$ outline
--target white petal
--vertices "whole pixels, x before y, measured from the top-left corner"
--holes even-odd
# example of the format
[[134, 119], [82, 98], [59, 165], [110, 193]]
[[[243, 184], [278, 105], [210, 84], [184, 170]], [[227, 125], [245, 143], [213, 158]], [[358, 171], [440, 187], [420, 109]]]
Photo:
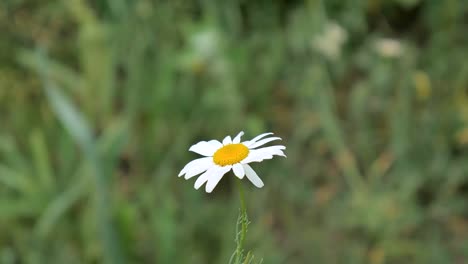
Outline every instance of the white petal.
[[245, 159], [241, 161], [242, 164], [246, 164], [252, 162], [260, 162], [266, 159], [272, 159], [274, 155], [279, 156], [281, 156], [286, 157], [286, 156], [282, 150], [286, 149], [284, 148], [286, 147], [279, 145], [275, 145], [277, 146], [271, 146], [253, 150], [250, 150], [249, 154], [248, 155]]
[[267, 132], [269, 133], [264, 133], [257, 136], [251, 140], [249, 141], [254, 142], [255, 142], [260, 139], [268, 135], [272, 135], [273, 133], [271, 132]]
[[[188, 174], [193, 175], [191, 174], [196, 175], [206, 170], [212, 165], [213, 165], [212, 157], [205, 157], [203, 158], [195, 159], [184, 166], [184, 167], [178, 175], [179, 177], [187, 173], [186, 177], [186, 179]], [[188, 177], [189, 178], [192, 176]]]
[[233, 171], [235, 175], [236, 176], [240, 179], [244, 178], [245, 172], [242, 165], [238, 163], [233, 165]]
[[206, 172], [200, 175], [195, 182], [194, 188], [197, 189], [199, 189], [204, 183], [208, 181], [208, 180], [211, 176], [214, 173], [218, 170], [219, 166], [214, 166], [210, 168], [209, 168]]
[[225, 167], [221, 167], [214, 172], [210, 177], [207, 182], [205, 190], [207, 193], [211, 193], [216, 186], [222, 178], [232, 167], [233, 166], [223, 166]]
[[259, 141], [249, 146], [250, 149], [253, 149], [261, 146], [272, 141], [278, 140], [282, 140], [281, 139], [280, 137], [273, 137], [269, 138], [266, 138]]
[[261, 180], [257, 174], [249, 165], [245, 164], [243, 164], [243, 167], [245, 171], [246, 175], [246, 176], [256, 187], [260, 188], [264, 186], [264, 184], [262, 180]]
[[189, 151], [191, 151], [199, 154], [205, 156], [213, 156], [213, 155], [218, 149], [222, 147], [222, 145], [219, 141], [215, 140], [212, 140], [208, 141], [202, 141], [190, 147]]
[[203, 164], [202, 166], [195, 168], [189, 171], [188, 170], [186, 174], [184, 177], [185, 179], [189, 179], [204, 172], [214, 166], [216, 166], [215, 165], [211, 157], [207, 157], [210, 159], [207, 163], [207, 165]]
[[234, 145], [235, 144], [240, 143], [241, 138], [244, 134], [244, 132], [242, 131], [240, 132], [239, 133], [233, 140]]
[[232, 144], [232, 140], [230, 136], [227, 136], [223, 139], [222, 144], [225, 145]]
[[[273, 154], [279, 151], [282, 153], [282, 150], [286, 149], [286, 147], [282, 145], [273, 145], [275, 146], [271, 146], [255, 149], [258, 153], [263, 153], [267, 154], [269, 153]], [[283, 155], [284, 157], [284, 152]], [[251, 151], [253, 151], [252, 149]]]
[[272, 135], [274, 133], [268, 132], [270, 133], [264, 133], [257, 136], [249, 141], [245, 141], [244, 144], [248, 147], [253, 144], [258, 140], [259, 140], [264, 137], [268, 135]]

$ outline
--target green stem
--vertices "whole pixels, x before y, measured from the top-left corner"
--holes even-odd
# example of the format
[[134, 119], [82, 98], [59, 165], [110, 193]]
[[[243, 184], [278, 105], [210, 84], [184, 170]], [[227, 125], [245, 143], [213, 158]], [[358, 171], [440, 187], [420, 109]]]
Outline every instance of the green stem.
[[239, 181], [237, 181], [237, 184], [239, 192], [240, 203], [241, 207], [241, 211], [244, 213], [246, 213], [246, 208], [245, 204], [243, 188], [241, 182]]
[[244, 194], [241, 182], [240, 181], [236, 181], [238, 186], [240, 202], [240, 213], [238, 223], [241, 227], [241, 231], [236, 235], [237, 244], [236, 253], [236, 259], [235, 263], [241, 263], [242, 259], [244, 243], [246, 237], [248, 222], [247, 212], [244, 198]]

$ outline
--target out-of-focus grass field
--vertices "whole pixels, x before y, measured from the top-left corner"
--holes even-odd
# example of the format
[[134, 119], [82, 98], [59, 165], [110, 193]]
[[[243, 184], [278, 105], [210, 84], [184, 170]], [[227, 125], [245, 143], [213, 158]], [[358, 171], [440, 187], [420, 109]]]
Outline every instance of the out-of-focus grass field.
[[53, 0], [1, 0], [0, 5], [0, 263], [53, 263], [227, 263], [235, 247], [235, 227], [239, 204], [232, 174], [227, 175], [211, 195], [193, 189], [193, 179], [189, 181], [176, 177], [182, 167], [198, 155], [187, 151], [192, 143], [245, 131], [247, 139], [270, 130], [282, 137], [288, 159], [274, 159], [253, 166], [265, 182], [265, 188], [257, 189], [244, 179], [250, 221], [246, 248], [264, 263], [435, 263], [468, 263], [468, 1], [456, 0], [243, 1]]

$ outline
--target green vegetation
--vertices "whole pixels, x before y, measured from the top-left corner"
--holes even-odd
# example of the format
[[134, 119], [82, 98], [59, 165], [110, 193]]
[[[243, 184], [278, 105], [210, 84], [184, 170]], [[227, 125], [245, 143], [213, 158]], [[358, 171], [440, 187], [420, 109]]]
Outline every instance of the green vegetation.
[[468, 263], [468, 0], [245, 1], [75, 0], [1, 0], [0, 11], [0, 263], [189, 263], [194, 264], [227, 263], [236, 248], [236, 220], [240, 209], [235, 177], [227, 176], [211, 195], [193, 189], [193, 182], [176, 177], [181, 168], [196, 156], [187, 149], [199, 140], [218, 138], [244, 130], [247, 138], [269, 130], [282, 137], [288, 157], [253, 165], [266, 184], [262, 190], [242, 181], [250, 222], [244, 249], [254, 252], [254, 263], [390, 263]]

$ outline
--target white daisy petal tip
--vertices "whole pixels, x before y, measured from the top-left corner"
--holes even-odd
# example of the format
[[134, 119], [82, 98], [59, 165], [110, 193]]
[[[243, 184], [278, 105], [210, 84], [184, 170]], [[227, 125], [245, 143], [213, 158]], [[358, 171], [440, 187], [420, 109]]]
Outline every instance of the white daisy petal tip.
[[232, 144], [232, 140], [230, 136], [227, 136], [223, 139], [222, 144], [225, 145]]
[[265, 183], [261, 182], [256, 185], [254, 183], [254, 186], [260, 189], [264, 187], [264, 184]]
[[233, 139], [233, 143], [238, 144], [236, 143], [240, 143], [241, 138], [244, 134], [244, 132], [242, 131], [240, 131], [237, 136]]
[[220, 141], [215, 140], [211, 140], [209, 141], [202, 141], [197, 143], [193, 145], [189, 148], [189, 151], [205, 156], [212, 156], [215, 152], [215, 151], [223, 146]]
[[247, 178], [251, 181], [253, 185], [259, 188], [262, 188], [264, 185], [263, 181], [260, 178], [257, 174], [249, 165], [245, 164], [243, 164], [243, 165], [245, 172]]
[[267, 159], [271, 159], [275, 156], [279, 156], [286, 157], [283, 151], [287, 148], [282, 145], [269, 146], [265, 147], [263, 145], [276, 140], [283, 140], [279, 137], [266, 137], [274, 134], [270, 132], [261, 134], [248, 141], [241, 142], [241, 138], [245, 133], [241, 131], [233, 138], [226, 136], [221, 142], [216, 140], [204, 141], [199, 142], [190, 147], [188, 150], [194, 152], [206, 157], [199, 158], [190, 162], [179, 172], [178, 177], [184, 176], [185, 180], [197, 176], [197, 178], [194, 184], [194, 188], [198, 190], [204, 185], [206, 193], [212, 193], [225, 174], [232, 170], [234, 176], [240, 179], [247, 178], [256, 188], [261, 188], [265, 185], [258, 175], [248, 164], [252, 162], [260, 162]]
[[253, 149], [261, 146], [273, 141], [277, 140], [281, 140], [281, 138], [277, 137], [269, 137], [271, 138], [266, 138], [258, 141], [250, 145], [249, 146], [250, 149]]

